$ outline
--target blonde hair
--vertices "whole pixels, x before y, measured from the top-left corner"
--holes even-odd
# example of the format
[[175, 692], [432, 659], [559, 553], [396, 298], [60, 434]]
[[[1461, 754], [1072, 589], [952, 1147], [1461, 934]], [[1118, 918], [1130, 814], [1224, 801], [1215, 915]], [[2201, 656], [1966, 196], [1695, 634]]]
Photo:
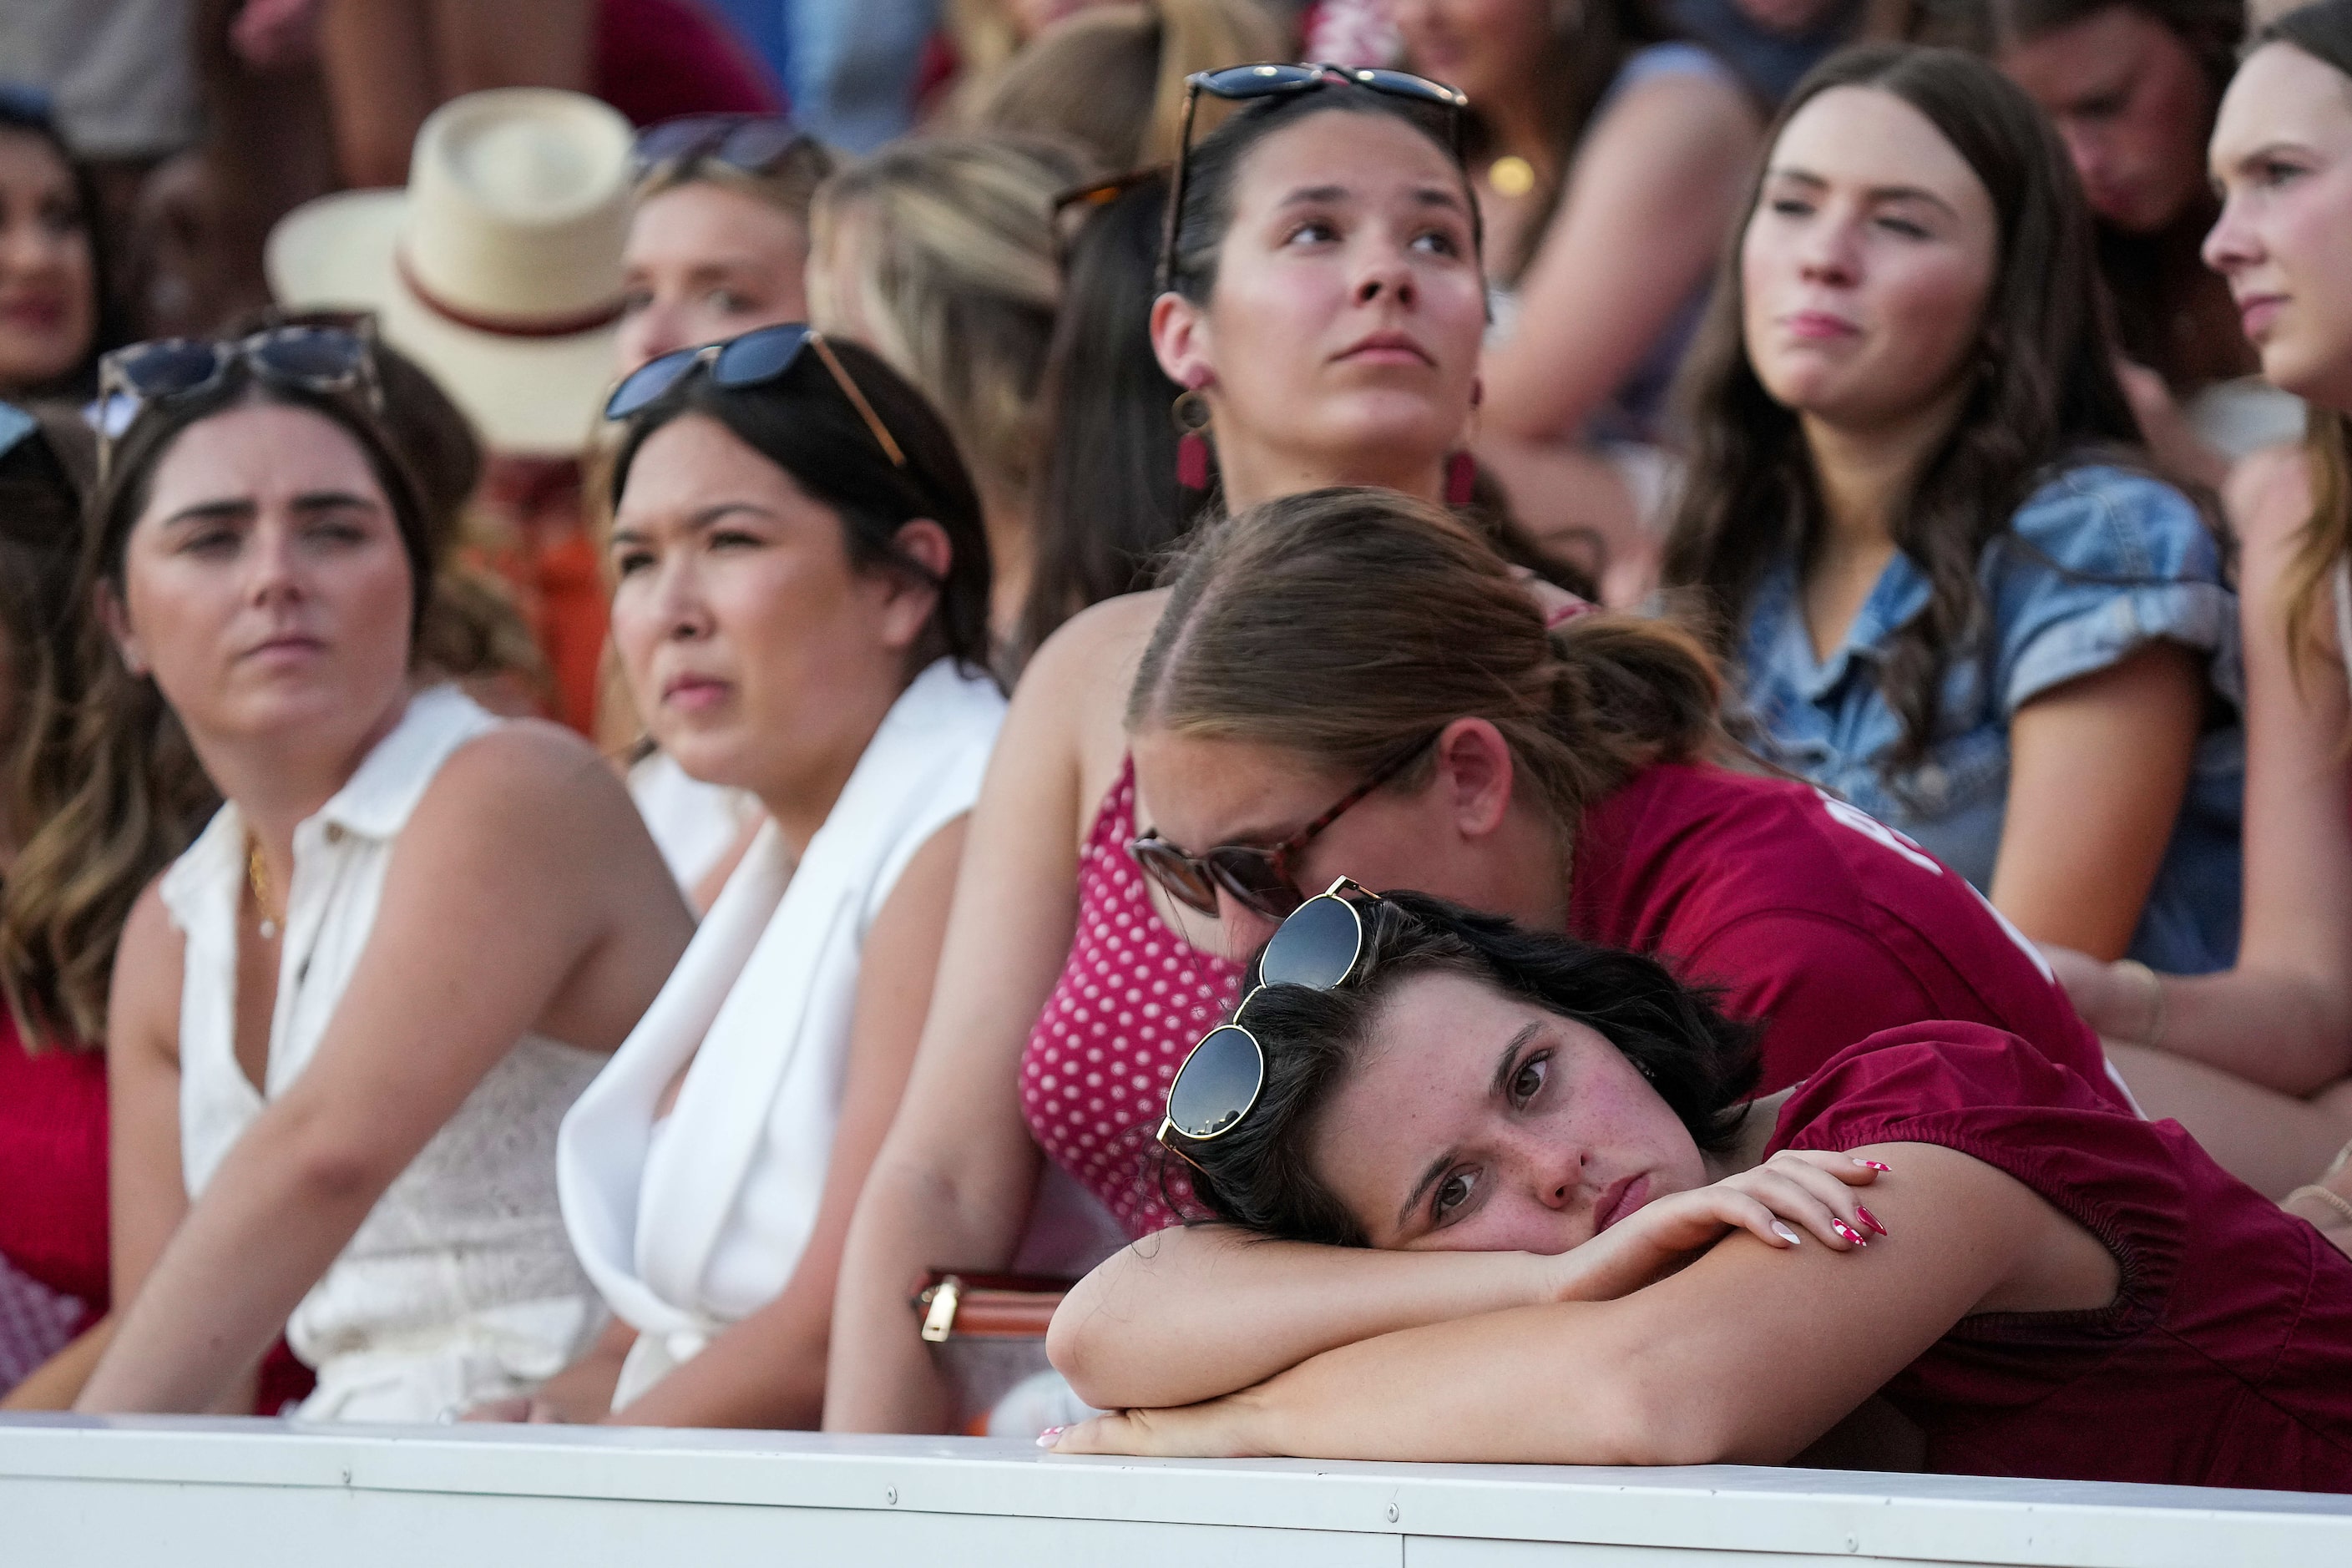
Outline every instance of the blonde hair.
[[[2326, 604], [2334, 591], [2333, 575], [2352, 551], [2352, 416], [2314, 405], [2307, 409], [2305, 450], [2313, 507], [2284, 574], [2284, 626], [2292, 668], [2299, 676], [2322, 647], [2319, 631]], [[2339, 651], [2342, 660], [2352, 664], [2352, 647]]]
[[[984, 496], [1026, 506], [1045, 435], [1038, 398], [1062, 282], [1052, 224], [1054, 196], [1086, 175], [1075, 155], [1058, 147], [1004, 139], [917, 139], [892, 145], [838, 174], [819, 191], [812, 213], [811, 318], [821, 328], [856, 322], [857, 335], [938, 407]], [[854, 226], [861, 243], [845, 246], [843, 235]]]
[[671, 190], [696, 184], [711, 184], [751, 196], [806, 226], [817, 190], [840, 166], [835, 154], [814, 137], [801, 136], [766, 169], [755, 173], [709, 156], [666, 162], [656, 166], [636, 184], [631, 199], [637, 205]]
[[[959, 107], [960, 121], [974, 131], [1059, 135], [1086, 148], [1109, 171], [1173, 161], [1179, 151], [1186, 79], [1193, 73], [1241, 63], [1286, 58], [1296, 51], [1284, 28], [1255, 0], [1163, 0], [1160, 5], [1118, 5], [1088, 8], [1052, 26], [994, 73], [976, 79]], [[1207, 98], [1199, 105], [1196, 135], [1213, 130], [1231, 106]]]

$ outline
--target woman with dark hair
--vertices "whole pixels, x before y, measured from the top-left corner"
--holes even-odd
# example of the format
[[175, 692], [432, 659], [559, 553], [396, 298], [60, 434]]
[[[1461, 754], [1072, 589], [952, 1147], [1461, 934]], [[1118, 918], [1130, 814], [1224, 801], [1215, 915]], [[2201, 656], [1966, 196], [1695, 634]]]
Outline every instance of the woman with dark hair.
[[1989, 44], [1999, 65], [2047, 114], [2066, 146], [2095, 217], [2099, 267], [2114, 305], [2124, 384], [2158, 458], [2178, 477], [2218, 489], [2231, 461], [2267, 443], [2286, 439], [2299, 419], [2295, 401], [2262, 383], [2223, 286], [2200, 258], [2199, 247], [2218, 210], [2205, 171], [2205, 149], [2247, 25], [2245, 0], [1990, 0]]
[[2221, 577], [2221, 547], [2194, 503], [2137, 467], [2136, 430], [2102, 323], [2087, 218], [2063, 150], [2025, 95], [1982, 61], [1960, 52], [1883, 45], [1838, 55], [1801, 85], [1775, 133], [1739, 246], [1727, 257], [1693, 374], [1694, 479], [1667, 543], [1665, 582], [1691, 595], [1740, 663], [1744, 700], [1764, 753], [1905, 831], [1979, 888], [2030, 938], [2191, 972], [2226, 965], [2235, 940], [2241, 740], [2233, 717], [2234, 602]]
[[[2245, 916], [2237, 967], [2223, 975], [2160, 978], [2137, 964], [2092, 964], [2071, 953], [2053, 955], [2083, 1015], [2113, 1038], [2147, 1048], [2127, 1053], [2153, 1111], [2179, 1118], [2233, 1173], [2273, 1194], [2311, 1181], [2352, 1129], [2352, 733], [2344, 666], [2352, 650], [2352, 299], [2343, 258], [2352, 254], [2352, 0], [2328, 0], [2291, 12], [2264, 31], [2224, 100], [2210, 154], [2213, 175], [2226, 200], [2205, 252], [2229, 283], [2270, 381], [2310, 402], [2309, 431], [2299, 461], [2272, 465], [2262, 505], [2246, 510], [2242, 618], [2248, 689]], [[2352, 1246], [2352, 1173], [2341, 1163], [2328, 1177], [2289, 1196], [2289, 1205]]]
[[0, 87], [0, 398], [88, 395], [95, 355], [110, 342], [109, 316], [96, 233], [96, 195], [42, 106], [17, 89]]
[[[1043, 1150], [1139, 1235], [1166, 1221], [1164, 1211], [1138, 1198], [1134, 1169], [1097, 1135], [1082, 1102], [1042, 1110], [1011, 1088], [1034, 1080], [1088, 986], [1150, 999], [1101, 1019], [1105, 1073], [1150, 1081], [1230, 998], [1236, 971], [1216, 953], [1217, 935], [1153, 900], [1125, 850], [1139, 810], [1119, 715], [1130, 671], [1165, 601], [1141, 593], [1108, 600], [1070, 618], [1028, 661], [979, 805], [926, 1032], [903, 1105], [866, 1184], [845, 1252], [826, 1400], [828, 1427], [919, 1432], [957, 1425], [950, 1389], [905, 1313], [907, 1281], [930, 1267], [1008, 1268], [1031, 1219]], [[1454, 94], [1412, 79], [1265, 65], [1216, 73], [1203, 94], [1243, 100], [1236, 113], [1186, 153], [1167, 286], [1150, 304], [1151, 337], [1161, 370], [1177, 385], [1193, 489], [1217, 479], [1226, 509], [1331, 483], [1381, 484], [1438, 502], [1467, 435], [1485, 310], [1474, 195], [1451, 150]]]
[[[1055, 1319], [1055, 1356], [1083, 1398], [1119, 1413], [1045, 1438], [1061, 1451], [1638, 1465], [1805, 1462], [1808, 1449], [1867, 1405], [1880, 1416], [1869, 1468], [2302, 1490], [2352, 1491], [2352, 1261], [2221, 1170], [2180, 1128], [2125, 1114], [2024, 1037], [1974, 1024], [1924, 1021], [1844, 1048], [1789, 1095], [1745, 1105], [1733, 1025], [1659, 964], [1412, 896], [1346, 893], [1301, 909], [1262, 955], [1269, 981], [1185, 1066], [1163, 1137], [1213, 1213], [1257, 1237], [1255, 1268], [1293, 1277], [1294, 1310], [1276, 1321], [1234, 1300], [1159, 1289], [1150, 1243], [1129, 1249], [1076, 1290]], [[1316, 1273], [1374, 1247], [1387, 1288], [1322, 1293], [1320, 1321], [1298, 1309]], [[1206, 1354], [1246, 1313], [1253, 1339], [1238, 1354]]]
[[615, 390], [609, 413], [624, 421], [612, 471], [613, 636], [631, 692], [655, 739], [691, 778], [751, 793], [766, 818], [653, 1007], [563, 1121], [557, 1178], [575, 1249], [615, 1317], [595, 1352], [538, 1393], [478, 1415], [653, 1426], [813, 1427], [819, 1419], [839, 1251], [865, 1174], [898, 1100], [925, 1009], [970, 811], [1005, 703], [988, 669], [989, 563], [979, 500], [944, 424], [914, 390], [867, 351], [787, 324], [654, 361]]
[[1182, 390], [1160, 368], [1150, 334], [1153, 277], [1169, 188], [1165, 175], [1155, 174], [1066, 193], [1056, 222], [1064, 227], [1064, 286], [1045, 374], [1044, 397], [1050, 411], [1035, 500], [1037, 569], [1024, 612], [1018, 650], [1025, 661], [1065, 621], [1093, 604], [1150, 587], [1159, 557], [1209, 510], [1209, 494], [1177, 483], [1178, 433], [1167, 412]]
[[[76, 789], [19, 858], [79, 882], [94, 917], [128, 908], [103, 1020], [111, 1087], [115, 1337], [79, 1402], [88, 1411], [241, 1409], [237, 1387], [279, 1328], [319, 1378], [303, 1412], [322, 1418], [419, 1420], [480, 1399], [525, 1391], [565, 1363], [594, 1326], [595, 1310], [556, 1211], [552, 1154], [561, 1113], [635, 1023], [684, 947], [692, 924], [617, 782], [585, 744], [545, 725], [499, 721], [450, 687], [416, 688], [417, 645], [444, 541], [377, 409], [379, 380], [364, 334], [290, 326], [233, 341], [149, 343], [108, 357], [100, 381], [138, 412], [102, 465], [76, 591], [101, 613], [87, 652], [90, 680], [68, 762]], [[185, 747], [225, 804], [185, 852], [174, 744]]]

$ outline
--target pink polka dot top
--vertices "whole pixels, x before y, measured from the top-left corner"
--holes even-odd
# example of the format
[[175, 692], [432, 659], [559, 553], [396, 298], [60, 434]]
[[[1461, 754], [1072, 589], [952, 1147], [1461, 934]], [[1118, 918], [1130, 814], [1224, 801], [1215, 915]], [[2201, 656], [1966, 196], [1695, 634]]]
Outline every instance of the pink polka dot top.
[[1040, 1147], [1101, 1201], [1132, 1237], [1139, 1237], [1171, 1224], [1192, 1197], [1181, 1161], [1162, 1160], [1155, 1137], [1174, 1073], [1201, 1035], [1221, 1019], [1239, 988], [1240, 967], [1192, 946], [1160, 918], [1127, 846], [1135, 835], [1133, 762], [1129, 758], [1100, 806], [1080, 861], [1077, 921], [1068, 960], [1029, 1040], [1021, 1064], [1024, 1112]]

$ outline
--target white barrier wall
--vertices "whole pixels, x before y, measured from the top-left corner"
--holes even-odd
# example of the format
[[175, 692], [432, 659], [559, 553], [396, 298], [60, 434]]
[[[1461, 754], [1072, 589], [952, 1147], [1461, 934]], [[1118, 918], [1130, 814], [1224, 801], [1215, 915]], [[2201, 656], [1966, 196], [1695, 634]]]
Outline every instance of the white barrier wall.
[[134, 1564], [148, 1568], [461, 1568], [782, 1565], [1129, 1568], [1514, 1568], [1545, 1563], [1584, 1568], [1794, 1568], [1863, 1562], [2155, 1568], [2352, 1566], [2352, 1497], [1733, 1468], [1643, 1470], [1267, 1461], [1146, 1461], [1045, 1457], [1027, 1445], [991, 1441], [554, 1428], [306, 1428], [254, 1421], [0, 1416], [0, 1565]]

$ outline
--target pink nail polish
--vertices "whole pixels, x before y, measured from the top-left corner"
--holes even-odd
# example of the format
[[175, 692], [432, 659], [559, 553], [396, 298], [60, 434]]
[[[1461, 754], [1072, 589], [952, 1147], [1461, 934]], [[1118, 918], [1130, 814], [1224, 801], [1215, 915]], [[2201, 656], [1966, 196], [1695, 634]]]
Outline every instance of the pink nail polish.
[[1832, 1218], [1832, 1226], [1841, 1237], [1861, 1247], [1866, 1247], [1868, 1244], [1865, 1238], [1841, 1220]]
[[1885, 1227], [1868, 1209], [1865, 1205], [1857, 1205], [1858, 1216], [1865, 1226], [1877, 1234], [1883, 1237], [1889, 1234]]
[[1043, 1429], [1035, 1439], [1036, 1446], [1041, 1448], [1051, 1449], [1066, 1428], [1059, 1425]]
[[1856, 1160], [1856, 1163], [1864, 1167], [1881, 1173], [1891, 1173], [1891, 1166], [1876, 1161], [1869, 1160]]

